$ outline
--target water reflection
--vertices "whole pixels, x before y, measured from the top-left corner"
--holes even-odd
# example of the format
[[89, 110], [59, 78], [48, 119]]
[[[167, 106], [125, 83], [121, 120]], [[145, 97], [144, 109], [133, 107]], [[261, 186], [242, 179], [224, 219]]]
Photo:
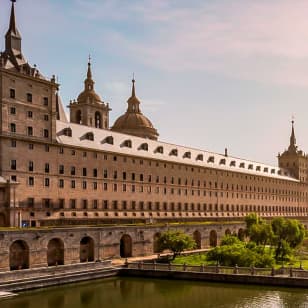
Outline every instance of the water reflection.
[[106, 280], [94, 281], [84, 283], [51, 288], [38, 291], [21, 294], [18, 297], [0, 302], [1, 308], [89, 308], [106, 307], [119, 308], [123, 307], [128, 308], [182, 308], [193, 307], [204, 308], [208, 307], [227, 308], [234, 308], [269, 307], [273, 308], [288, 307], [308, 307], [308, 291], [304, 289], [272, 288], [268, 288], [257, 286], [237, 285], [182, 281], [164, 280], [150, 280], [130, 278], [114, 278]]

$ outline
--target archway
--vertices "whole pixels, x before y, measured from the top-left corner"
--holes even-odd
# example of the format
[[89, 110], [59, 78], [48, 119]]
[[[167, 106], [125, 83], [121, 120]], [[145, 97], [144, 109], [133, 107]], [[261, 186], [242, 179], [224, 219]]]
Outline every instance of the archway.
[[82, 124], [82, 114], [81, 110], [78, 110], [76, 113], [76, 123], [81, 124]]
[[29, 268], [29, 248], [26, 242], [22, 240], [18, 240], [16, 241], [15, 241], [11, 244], [9, 254], [10, 270], [16, 270], [25, 269]]
[[240, 228], [238, 231], [238, 238], [242, 241], [244, 241], [245, 237], [245, 233], [244, 229]]
[[193, 238], [196, 244], [196, 249], [201, 249], [201, 234], [197, 229], [195, 232], [194, 230], [193, 237]]
[[210, 236], [209, 240], [211, 248], [212, 247], [216, 247], [217, 245], [217, 232], [215, 230], [211, 230], [210, 232]]
[[159, 244], [158, 246], [158, 241], [161, 235], [161, 234], [162, 233], [158, 232], [154, 234], [153, 241], [153, 251], [154, 253], [158, 253], [163, 252], [160, 249]]
[[121, 258], [125, 258], [132, 257], [132, 237], [126, 234], [122, 236], [120, 242], [120, 254]]
[[48, 266], [63, 265], [64, 263], [64, 244], [62, 240], [58, 238], [53, 238], [55, 239], [50, 240], [47, 247], [47, 262]]
[[80, 242], [80, 262], [93, 262], [94, 260], [94, 241], [91, 237], [85, 236], [87, 237], [83, 237]]
[[227, 236], [231, 236], [231, 232], [230, 229], [226, 229], [225, 232], [226, 237]]
[[97, 111], [95, 113], [95, 127], [98, 128], [102, 128], [102, 124], [101, 113]]

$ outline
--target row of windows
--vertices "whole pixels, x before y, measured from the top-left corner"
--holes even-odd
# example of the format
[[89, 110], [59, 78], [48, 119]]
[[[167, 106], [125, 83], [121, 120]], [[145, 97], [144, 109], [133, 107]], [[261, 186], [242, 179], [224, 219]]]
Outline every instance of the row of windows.
[[[28, 93], [30, 92], [26, 93], [26, 100], [27, 102], [32, 103], [33, 99], [33, 97], [32, 93]], [[12, 88], [11, 88], [9, 92], [10, 98], [15, 99], [16, 97], [16, 90]], [[44, 106], [48, 106], [48, 97], [43, 97], [42, 102]]]
[[[34, 131], [32, 126], [27, 126], [26, 133], [29, 136], [33, 136], [33, 131]], [[11, 133], [15, 133], [17, 132], [16, 128], [16, 124], [14, 123], [10, 123], [10, 131]], [[43, 129], [43, 137], [48, 138], [49, 136], [49, 130], [47, 129]], [[14, 143], [14, 147], [16, 147], [16, 143]]]
[[[30, 111], [30, 110], [26, 112], [26, 116], [29, 118], [33, 118], [33, 111]], [[16, 107], [11, 107], [10, 110], [10, 114], [12, 115], [16, 115]], [[43, 118], [45, 121], [49, 121], [49, 115], [45, 114], [44, 114]]]
[[[148, 210], [161, 211], [211, 211], [252, 212], [308, 212], [308, 208], [299, 207], [283, 206], [245, 205], [233, 204], [206, 204], [184, 203], [150, 202], [122, 201], [120, 202], [116, 200], [111, 201], [107, 200], [103, 200], [101, 201], [96, 199], [90, 201], [86, 199], [79, 200], [75, 199], [68, 199], [68, 205], [70, 209], [77, 209], [77, 206], [82, 209], [91, 209], [114, 210], [139, 210], [144, 211]], [[58, 208], [62, 209], [66, 208], [65, 199], [59, 199], [57, 204], [53, 204], [52, 199], [42, 199], [40, 204], [47, 208]], [[27, 206], [31, 207], [35, 206], [35, 198], [28, 198]]]

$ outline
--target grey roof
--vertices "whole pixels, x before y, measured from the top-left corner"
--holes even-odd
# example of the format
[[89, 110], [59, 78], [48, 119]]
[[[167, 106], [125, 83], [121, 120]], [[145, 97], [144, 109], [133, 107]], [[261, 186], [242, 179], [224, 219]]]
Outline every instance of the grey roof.
[[[78, 147], [111, 152], [122, 154], [137, 156], [141, 158], [146, 158], [157, 159], [174, 163], [180, 163], [195, 166], [245, 173], [248, 175], [260, 175], [273, 178], [293, 181], [298, 182], [296, 178], [292, 177], [287, 170], [274, 166], [248, 160], [225, 155], [203, 150], [196, 149], [164, 142], [152, 140], [114, 132], [106, 129], [100, 129], [72, 123], [57, 121], [57, 141], [61, 144], [74, 146]], [[65, 129], [70, 129], [71, 135], [65, 133]]]

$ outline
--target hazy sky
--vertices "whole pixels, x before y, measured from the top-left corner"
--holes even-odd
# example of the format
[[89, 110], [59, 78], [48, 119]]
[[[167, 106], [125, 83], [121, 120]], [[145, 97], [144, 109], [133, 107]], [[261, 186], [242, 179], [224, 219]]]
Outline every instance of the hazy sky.
[[[111, 123], [126, 110], [126, 101], [130, 95], [132, 75], [135, 71], [137, 94], [142, 103], [141, 108], [144, 114], [149, 117], [159, 132], [161, 140], [223, 153], [226, 146], [231, 155], [277, 165], [277, 153], [284, 150], [289, 142], [291, 116], [295, 115], [297, 143], [301, 149], [308, 150], [308, 0], [302, 0], [189, 0], [17, 0], [16, 7], [17, 23], [23, 38], [23, 51], [30, 64], [37, 64], [41, 72], [47, 76], [57, 75], [61, 84], [61, 94], [64, 104], [68, 104], [70, 99], [76, 98], [83, 88], [88, 55], [91, 54], [96, 89], [104, 101], [109, 102], [111, 107]], [[4, 36], [8, 25], [10, 6], [9, 0], [0, 0], [0, 33], [2, 37], [0, 48], [4, 48]]]

